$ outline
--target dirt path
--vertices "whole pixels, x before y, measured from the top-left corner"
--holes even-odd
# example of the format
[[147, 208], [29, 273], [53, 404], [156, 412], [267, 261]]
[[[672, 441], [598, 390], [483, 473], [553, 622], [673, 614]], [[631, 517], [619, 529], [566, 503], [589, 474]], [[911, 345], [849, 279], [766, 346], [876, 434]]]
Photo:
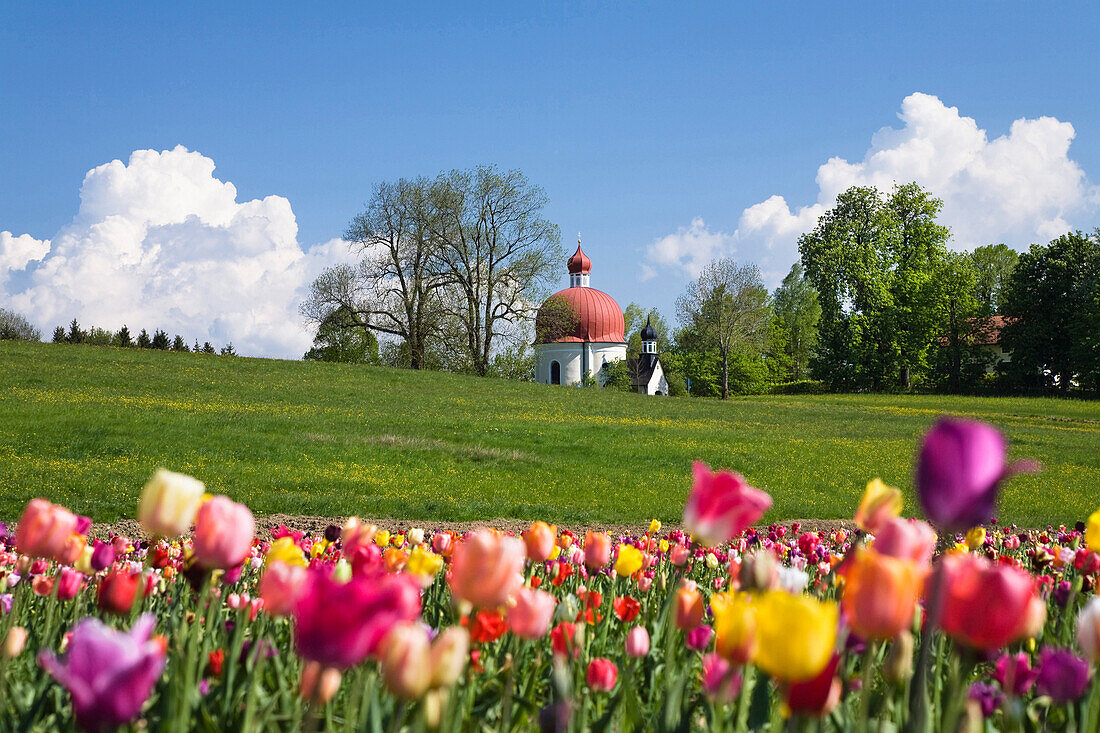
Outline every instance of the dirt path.
[[[460, 533], [481, 527], [490, 527], [518, 533], [530, 527], [531, 521], [508, 519], [498, 519], [479, 521], [447, 522], [441, 521], [412, 521], [389, 518], [361, 518], [365, 523], [377, 525], [392, 532], [418, 527], [430, 532], [448, 530]], [[269, 536], [270, 530], [282, 524], [293, 530], [305, 532], [310, 535], [319, 535], [331, 524], [342, 526], [347, 517], [323, 517], [274, 514], [257, 517], [257, 534], [262, 537]], [[91, 532], [92, 536], [103, 537], [112, 531], [134, 539], [145, 539], [146, 535], [135, 520], [123, 520], [113, 524], [94, 524]], [[625, 534], [639, 534], [647, 529], [647, 525], [571, 525], [559, 525], [559, 529], [567, 529], [576, 534], [583, 535], [586, 530], [604, 530], [614, 535]], [[841, 528], [852, 530], [856, 527], [851, 520], [832, 520], [809, 519], [787, 521], [780, 523], [789, 526], [797, 521], [802, 522], [802, 531], [830, 531]], [[664, 525], [662, 532], [670, 531], [680, 525]]]

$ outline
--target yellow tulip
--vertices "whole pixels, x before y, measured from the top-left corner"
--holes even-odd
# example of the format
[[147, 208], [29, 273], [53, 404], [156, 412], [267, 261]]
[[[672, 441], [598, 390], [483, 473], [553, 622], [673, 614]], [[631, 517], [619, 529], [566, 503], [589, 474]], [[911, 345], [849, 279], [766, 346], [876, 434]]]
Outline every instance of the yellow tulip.
[[756, 665], [775, 678], [787, 682], [799, 682], [813, 678], [825, 668], [835, 650], [838, 615], [836, 602], [823, 602], [806, 595], [793, 595], [774, 589], [759, 596], [755, 602], [756, 612], [755, 616], [758, 645], [755, 655]]
[[1085, 538], [1086, 543], [1089, 549], [1094, 552], [1100, 552], [1100, 509], [1089, 516], [1086, 527]]
[[644, 560], [643, 553], [632, 545], [621, 544], [619, 547], [618, 556], [614, 565], [614, 569], [617, 574], [622, 577], [629, 577], [641, 569]]
[[744, 593], [719, 593], [712, 596], [710, 605], [714, 615], [714, 628], [716, 635], [716, 650], [718, 654], [735, 664], [745, 664], [752, 660], [757, 648], [756, 617], [751, 595]]
[[390, 533], [386, 530], [383, 529], [378, 531], [374, 536], [374, 539], [377, 544], [382, 547], [386, 547], [389, 543], [390, 539]]
[[417, 545], [411, 552], [407, 561], [406, 567], [407, 571], [413, 574], [428, 577], [436, 575], [443, 567], [444, 563], [443, 558], [427, 549], [422, 545]]
[[401, 548], [405, 541], [405, 536], [402, 534], [396, 534], [391, 539], [391, 544], [395, 547]]
[[971, 551], [979, 549], [984, 544], [986, 537], [986, 531], [983, 527], [979, 526], [969, 530], [966, 535], [966, 544]]
[[669, 541], [666, 539], [662, 539], [659, 543], [659, 548], [662, 553], [667, 553], [669, 549], [670, 545]]
[[855, 515], [855, 522], [861, 529], [874, 533], [887, 521], [900, 515], [903, 504], [903, 497], [901, 492], [896, 488], [888, 486], [879, 478], [875, 478], [866, 485], [865, 491]]
[[279, 561], [284, 562], [290, 565], [295, 565], [304, 567], [308, 565], [304, 553], [295, 543], [291, 537], [281, 537], [273, 542], [265, 558], [265, 567], [275, 561]]
[[649, 531], [652, 535], [660, 532], [662, 526], [661, 522], [656, 519], [652, 519], [649, 527]]
[[555, 544], [549, 555], [548, 560], [555, 560], [559, 557], [561, 553], [561, 549], [560, 545]]

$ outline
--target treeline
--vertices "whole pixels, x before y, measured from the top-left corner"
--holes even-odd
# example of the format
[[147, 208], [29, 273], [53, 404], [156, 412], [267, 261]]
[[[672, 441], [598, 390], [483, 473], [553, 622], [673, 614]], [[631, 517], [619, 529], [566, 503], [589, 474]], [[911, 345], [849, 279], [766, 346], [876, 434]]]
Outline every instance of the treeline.
[[196, 353], [217, 354], [225, 356], [237, 356], [231, 341], [218, 350], [208, 341], [201, 343], [196, 339], [190, 347], [180, 334], [176, 334], [171, 340], [165, 330], [155, 329], [151, 337], [144, 327], [135, 338], [125, 324], [116, 332], [97, 327], [92, 327], [86, 330], [81, 327], [75, 317], [67, 328], [59, 326], [53, 331], [52, 342], [63, 344], [84, 344], [98, 346], [111, 346], [121, 348], [134, 348]]

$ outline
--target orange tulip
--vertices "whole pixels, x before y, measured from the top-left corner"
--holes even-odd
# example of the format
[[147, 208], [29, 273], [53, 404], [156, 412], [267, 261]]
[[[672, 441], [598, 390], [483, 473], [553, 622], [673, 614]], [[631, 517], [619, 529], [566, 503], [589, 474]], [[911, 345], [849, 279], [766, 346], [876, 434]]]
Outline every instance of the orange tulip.
[[542, 521], [535, 521], [524, 536], [528, 557], [534, 562], [544, 562], [550, 558], [556, 541], [557, 529], [555, 525], [550, 525]]
[[675, 625], [682, 630], [687, 631], [694, 629], [702, 622], [704, 612], [703, 597], [694, 586], [694, 583], [680, 588], [677, 592], [675, 603]]
[[842, 604], [856, 633], [867, 639], [890, 639], [911, 626], [926, 572], [923, 567], [912, 561], [889, 556], [867, 549], [859, 549], [848, 572]]

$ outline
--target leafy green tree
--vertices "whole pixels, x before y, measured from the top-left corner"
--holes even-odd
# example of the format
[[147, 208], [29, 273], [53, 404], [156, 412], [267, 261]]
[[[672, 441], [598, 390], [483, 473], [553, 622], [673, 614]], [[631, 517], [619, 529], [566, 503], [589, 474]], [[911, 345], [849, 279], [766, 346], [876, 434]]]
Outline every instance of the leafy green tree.
[[553, 295], [544, 302], [538, 312], [535, 324], [535, 343], [553, 343], [559, 339], [572, 335], [579, 324], [579, 316], [566, 299], [559, 295]]
[[700, 275], [676, 301], [681, 322], [689, 325], [706, 345], [717, 351], [721, 377], [721, 396], [724, 400], [730, 396], [730, 369], [731, 355], [746, 352], [761, 354], [765, 345], [770, 317], [768, 292], [755, 265], [738, 266], [732, 259], [714, 260], [704, 267]]
[[371, 332], [351, 324], [355, 321], [347, 315], [337, 310], [321, 321], [313, 342], [313, 346], [304, 356], [304, 360], [313, 360], [334, 362], [379, 364], [379, 348], [377, 339]]
[[172, 351], [179, 352], [187, 352], [191, 351], [180, 334], [176, 334], [170, 347]]
[[1022, 253], [1004, 291], [1003, 313], [1007, 318], [1002, 334], [1002, 345], [1011, 352], [1010, 373], [1017, 383], [1027, 389], [1057, 389], [1068, 392], [1076, 382], [1088, 390], [1100, 390], [1100, 228], [1090, 236], [1078, 231], [1060, 236], [1045, 246], [1032, 244], [1028, 252]]
[[128, 326], [124, 325], [114, 336], [112, 340], [112, 345], [123, 348], [129, 348], [134, 345]]
[[41, 333], [26, 317], [14, 311], [0, 308], [0, 340], [17, 340], [37, 342], [41, 340]]
[[489, 371], [489, 376], [520, 381], [531, 382], [535, 380], [536, 374], [536, 356], [527, 339], [522, 339], [506, 346], [493, 356]]
[[810, 359], [818, 340], [818, 322], [821, 316], [821, 309], [816, 291], [810, 281], [805, 275], [802, 263], [796, 262], [773, 295], [773, 307], [774, 313], [772, 351], [785, 356], [790, 380], [802, 380], [808, 378]]
[[940, 323], [939, 333], [932, 350], [932, 381], [939, 389], [955, 393], [977, 391], [991, 358], [979, 342], [988, 320], [982, 313], [982, 306], [975, 294], [975, 285], [978, 274], [971, 257], [965, 254], [950, 252], [945, 255], [936, 275], [940, 291], [938, 319]]
[[814, 230], [801, 236], [798, 244], [807, 276], [817, 291], [820, 305], [819, 344], [810, 368], [833, 389], [868, 389], [878, 392], [894, 385], [908, 388], [912, 374], [927, 368], [927, 354], [937, 330], [938, 288], [934, 275], [945, 253], [948, 230], [935, 222], [942, 204], [913, 183], [897, 187], [885, 200], [874, 187], [852, 187], [838, 196], [836, 206], [821, 216]]
[[136, 340], [136, 344], [138, 348], [146, 349], [151, 348], [151, 338], [144, 327], [140, 332]]
[[640, 332], [648, 320], [657, 333], [658, 353], [670, 346], [670, 330], [667, 323], [657, 309], [647, 309], [636, 303], [630, 303], [624, 310], [625, 333], [627, 340], [627, 353], [628, 359], [637, 359], [641, 352], [641, 339]]
[[153, 337], [151, 341], [151, 348], [159, 350], [168, 350], [170, 343], [167, 333], [161, 329], [156, 329]]
[[1003, 291], [1018, 261], [1018, 253], [1004, 244], [1000, 244], [979, 246], [971, 253], [970, 258], [976, 273], [974, 291], [982, 315], [991, 315], [1000, 312], [1003, 298]]

